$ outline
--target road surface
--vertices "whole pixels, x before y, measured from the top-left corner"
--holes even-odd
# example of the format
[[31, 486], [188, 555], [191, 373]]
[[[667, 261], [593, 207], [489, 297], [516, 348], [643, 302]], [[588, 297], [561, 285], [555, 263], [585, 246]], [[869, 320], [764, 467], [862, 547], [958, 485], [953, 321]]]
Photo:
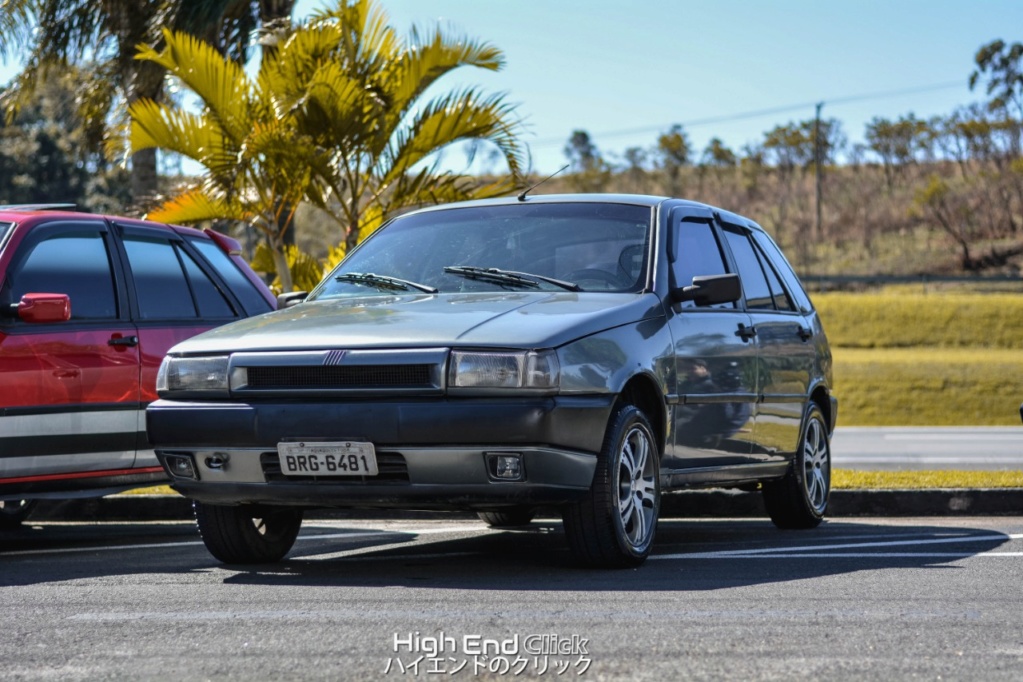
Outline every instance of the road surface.
[[864, 470], [920, 470], [924, 469], [1009, 470], [1023, 470], [1023, 425], [1014, 427], [837, 427], [832, 443], [834, 468]]

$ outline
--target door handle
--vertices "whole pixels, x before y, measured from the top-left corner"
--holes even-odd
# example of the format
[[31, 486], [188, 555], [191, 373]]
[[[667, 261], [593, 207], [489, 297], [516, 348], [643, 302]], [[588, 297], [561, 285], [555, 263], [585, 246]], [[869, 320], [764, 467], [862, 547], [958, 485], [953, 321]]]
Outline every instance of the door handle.
[[812, 338], [813, 334], [811, 330], [807, 328], [800, 326], [798, 329], [797, 333], [801, 340], [805, 342]]
[[139, 338], [134, 335], [123, 337], [116, 337], [112, 338], [108, 341], [108, 345], [113, 346], [133, 347], [139, 345]]
[[747, 326], [741, 323], [738, 326], [738, 330], [736, 334], [745, 341], [749, 341], [751, 339], [756, 336], [757, 332], [754, 326]]

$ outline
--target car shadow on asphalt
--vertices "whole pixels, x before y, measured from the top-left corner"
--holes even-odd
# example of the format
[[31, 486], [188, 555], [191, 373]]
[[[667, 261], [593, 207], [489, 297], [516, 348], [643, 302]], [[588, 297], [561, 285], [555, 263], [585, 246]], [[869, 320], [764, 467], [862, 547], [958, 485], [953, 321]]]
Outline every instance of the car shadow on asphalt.
[[570, 554], [559, 519], [542, 519], [515, 530], [494, 530], [472, 520], [450, 525], [389, 523], [387, 529], [358, 523], [306, 521], [297, 544], [283, 561], [272, 565], [222, 565], [206, 552], [192, 522], [28, 525], [21, 531], [0, 533], [0, 586], [39, 584], [105, 576], [193, 573], [221, 575], [223, 584], [344, 587], [410, 587], [470, 590], [586, 590], [649, 591], [710, 590], [808, 579], [880, 569], [923, 569], [960, 570], [953, 562], [995, 550], [1016, 536], [958, 522], [948, 525], [913, 522], [829, 521], [809, 531], [779, 531], [767, 519], [664, 519], [659, 522], [652, 556], [639, 568], [619, 570], [581, 569]]
[[297, 544], [286, 560], [269, 572], [257, 567], [224, 567], [239, 572], [225, 577], [226, 584], [286, 584], [334, 586], [392, 586], [488, 590], [617, 590], [621, 591], [708, 590], [798, 580], [885, 568], [958, 570], [951, 562], [994, 550], [1011, 540], [1010, 535], [980, 528], [875, 524], [868, 522], [827, 522], [811, 531], [779, 531], [767, 520], [661, 520], [652, 556], [639, 569], [599, 570], [581, 568], [570, 554], [559, 520], [540, 520], [518, 530], [486, 531], [479, 535], [402, 543], [398, 538], [381, 538], [379, 545], [368, 539], [359, 547], [332, 545], [315, 540], [315, 523], [311, 523], [305, 540]]

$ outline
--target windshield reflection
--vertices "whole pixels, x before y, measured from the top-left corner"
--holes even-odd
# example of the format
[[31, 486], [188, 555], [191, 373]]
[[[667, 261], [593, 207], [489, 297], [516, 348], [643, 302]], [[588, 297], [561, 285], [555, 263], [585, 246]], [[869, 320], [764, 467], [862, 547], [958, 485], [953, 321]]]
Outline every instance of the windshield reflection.
[[[431, 210], [399, 217], [375, 234], [349, 256], [310, 294], [310, 299], [368, 294], [365, 279], [357, 276], [372, 272], [375, 276], [433, 288], [442, 293], [488, 292], [518, 288], [545, 291], [569, 290], [611, 292], [638, 292], [646, 287], [652, 210], [644, 206], [604, 203], [529, 203]], [[478, 276], [481, 270], [510, 273], [510, 275]], [[475, 267], [473, 276], [465, 274]]]

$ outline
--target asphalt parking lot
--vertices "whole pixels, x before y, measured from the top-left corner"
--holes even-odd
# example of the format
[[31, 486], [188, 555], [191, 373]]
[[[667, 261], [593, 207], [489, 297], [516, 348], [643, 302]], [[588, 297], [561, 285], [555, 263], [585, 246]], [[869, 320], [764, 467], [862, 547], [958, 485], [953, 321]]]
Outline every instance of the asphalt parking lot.
[[[863, 679], [944, 678], [1017, 679], [1023, 668], [1023, 516], [1002, 517], [837, 519], [809, 532], [780, 532], [761, 519], [673, 519], [660, 522], [654, 555], [641, 569], [622, 571], [585, 571], [573, 567], [557, 520], [542, 520], [521, 531], [495, 531], [467, 518], [310, 520], [288, 560], [270, 567], [220, 566], [207, 554], [189, 522], [37, 523], [23, 531], [0, 536], [0, 593], [8, 620], [0, 646], [6, 679], [172, 678], [177, 679], [350, 679], [455, 676], [466, 678], [571, 677], [602, 679], [839, 677]], [[543, 641], [568, 653], [539, 653]]]

